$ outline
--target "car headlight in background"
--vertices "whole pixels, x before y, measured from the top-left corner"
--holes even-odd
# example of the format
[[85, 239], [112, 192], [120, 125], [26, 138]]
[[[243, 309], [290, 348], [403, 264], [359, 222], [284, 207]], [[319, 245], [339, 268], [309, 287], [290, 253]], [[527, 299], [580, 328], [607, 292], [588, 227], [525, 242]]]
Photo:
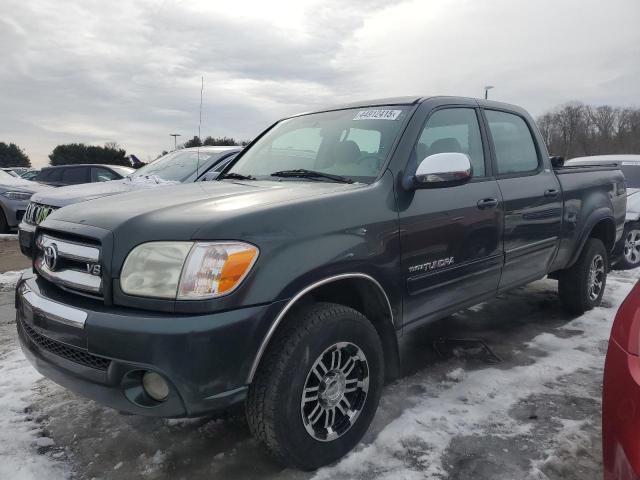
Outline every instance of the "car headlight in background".
[[33, 193], [24, 192], [16, 191], [8, 191], [1, 194], [5, 197], [11, 200], [18, 201], [25, 201], [30, 199], [33, 194]]
[[257, 259], [259, 251], [255, 246], [242, 242], [152, 242], [139, 245], [132, 250], [126, 259], [122, 270], [120, 282], [123, 292], [131, 295], [182, 300], [195, 300], [215, 298], [232, 292], [244, 279]]

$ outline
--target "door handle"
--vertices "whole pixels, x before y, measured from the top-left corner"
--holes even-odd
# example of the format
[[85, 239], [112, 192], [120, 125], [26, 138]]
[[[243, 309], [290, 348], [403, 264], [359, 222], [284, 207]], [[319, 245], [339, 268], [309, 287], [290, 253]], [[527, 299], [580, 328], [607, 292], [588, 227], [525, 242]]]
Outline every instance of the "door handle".
[[477, 201], [477, 206], [479, 209], [483, 209], [494, 208], [498, 206], [498, 200], [494, 198], [488, 198]]
[[557, 197], [559, 193], [559, 190], [555, 189], [549, 189], [544, 192], [544, 196], [547, 197]]

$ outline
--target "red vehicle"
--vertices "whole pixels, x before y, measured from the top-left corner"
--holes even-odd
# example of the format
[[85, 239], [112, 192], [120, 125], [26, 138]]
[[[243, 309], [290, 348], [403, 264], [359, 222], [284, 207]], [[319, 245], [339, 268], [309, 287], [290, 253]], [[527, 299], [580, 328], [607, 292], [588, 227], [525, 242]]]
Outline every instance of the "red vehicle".
[[614, 321], [605, 366], [603, 396], [603, 456], [605, 480], [640, 480], [640, 280], [620, 307]]

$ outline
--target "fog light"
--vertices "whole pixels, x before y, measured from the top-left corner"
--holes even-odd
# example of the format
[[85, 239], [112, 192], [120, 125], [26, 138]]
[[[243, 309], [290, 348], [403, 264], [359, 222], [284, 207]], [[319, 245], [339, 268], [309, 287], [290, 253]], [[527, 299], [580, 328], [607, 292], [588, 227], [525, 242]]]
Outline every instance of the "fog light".
[[143, 376], [142, 381], [144, 389], [149, 396], [158, 401], [163, 401], [168, 397], [169, 393], [169, 387], [166, 381], [158, 374], [154, 372], [146, 372]]

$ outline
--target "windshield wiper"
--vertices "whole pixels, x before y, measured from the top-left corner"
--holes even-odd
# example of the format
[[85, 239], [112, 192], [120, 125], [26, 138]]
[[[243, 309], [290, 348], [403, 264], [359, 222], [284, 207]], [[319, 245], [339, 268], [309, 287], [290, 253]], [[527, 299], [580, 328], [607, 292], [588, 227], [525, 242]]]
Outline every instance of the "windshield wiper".
[[312, 170], [302, 169], [293, 169], [291, 170], [286, 170], [274, 172], [270, 174], [271, 176], [287, 178], [287, 177], [294, 178], [301, 178], [318, 179], [322, 178], [342, 183], [353, 183], [353, 180], [349, 178], [337, 175], [330, 174]]
[[226, 179], [245, 180], [255, 180], [255, 177], [254, 177], [250, 175], [245, 175], [233, 172], [228, 172], [230, 173], [223, 174], [219, 176], [218, 175], [218, 179]]

